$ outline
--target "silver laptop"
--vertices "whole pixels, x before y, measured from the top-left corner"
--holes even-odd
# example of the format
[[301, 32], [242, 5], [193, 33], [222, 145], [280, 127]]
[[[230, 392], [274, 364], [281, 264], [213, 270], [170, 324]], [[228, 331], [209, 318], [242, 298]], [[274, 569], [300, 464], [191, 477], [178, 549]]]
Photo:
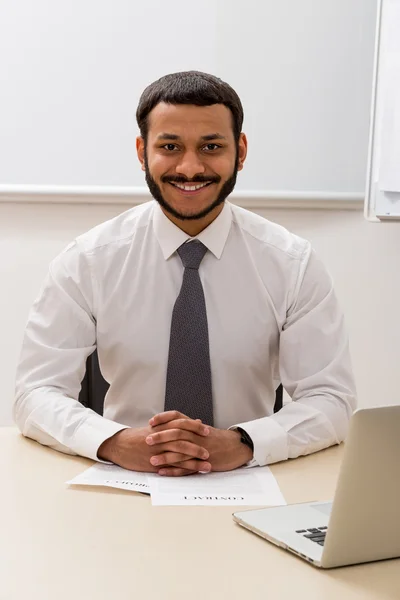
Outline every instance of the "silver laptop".
[[316, 502], [250, 510], [234, 513], [233, 518], [237, 523], [273, 543], [297, 555], [318, 567], [329, 568], [400, 557], [400, 405], [357, 410], [352, 416], [337, 485], [333, 502]]

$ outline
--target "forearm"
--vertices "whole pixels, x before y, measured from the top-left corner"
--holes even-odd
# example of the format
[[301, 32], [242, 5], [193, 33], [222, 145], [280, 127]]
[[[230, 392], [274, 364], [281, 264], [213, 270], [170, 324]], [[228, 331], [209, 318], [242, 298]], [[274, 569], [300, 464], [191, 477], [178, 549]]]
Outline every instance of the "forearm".
[[70, 454], [76, 454], [97, 460], [97, 450], [104, 440], [112, 436], [126, 426], [106, 419], [86, 408], [79, 402], [62, 394], [57, 388], [49, 387], [41, 387], [23, 394], [17, 394], [14, 405], [14, 418], [17, 425], [24, 435], [33, 439], [58, 451]]
[[355, 404], [355, 397], [340, 398], [336, 395], [320, 391], [320, 392], [286, 404], [279, 412], [267, 417], [245, 423], [237, 424], [247, 431], [254, 444], [254, 457], [261, 466], [312, 453], [341, 442], [345, 439], [351, 414]]

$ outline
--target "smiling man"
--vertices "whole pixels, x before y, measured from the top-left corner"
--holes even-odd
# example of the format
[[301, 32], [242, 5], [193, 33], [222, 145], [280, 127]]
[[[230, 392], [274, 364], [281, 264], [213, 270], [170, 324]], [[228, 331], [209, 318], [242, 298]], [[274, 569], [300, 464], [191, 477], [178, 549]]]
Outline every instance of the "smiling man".
[[[193, 71], [168, 75], [151, 84], [142, 94], [136, 114], [140, 132], [136, 150], [154, 201], [138, 206], [80, 236], [52, 262], [47, 279], [29, 315], [18, 372], [14, 416], [23, 434], [58, 450], [114, 463], [128, 469], [177, 476], [200, 472], [231, 470], [243, 465], [263, 465], [313, 452], [344, 440], [349, 419], [356, 402], [346, 331], [330, 277], [307, 242], [281, 227], [226, 201], [246, 160], [247, 140], [242, 130], [243, 110], [239, 97], [229, 85], [212, 75]], [[78, 398], [87, 358], [97, 347], [102, 373], [110, 384], [102, 417], [79, 404]], [[293, 400], [274, 414], [275, 390], [281, 381]]]
[[182, 228], [182, 220], [192, 221], [184, 224], [184, 230], [192, 235], [196, 235], [213, 221], [222, 211], [224, 201], [234, 188], [236, 181], [237, 171], [243, 167], [247, 149], [247, 140], [243, 133], [233, 131], [232, 120], [233, 116], [229, 108], [222, 104], [214, 104], [210, 106], [175, 105], [162, 101], [153, 108], [149, 120], [151, 124], [150, 130], [145, 137], [138, 138], [137, 143], [138, 156], [146, 175], [146, 180], [151, 193], [169, 217], [178, 227]]

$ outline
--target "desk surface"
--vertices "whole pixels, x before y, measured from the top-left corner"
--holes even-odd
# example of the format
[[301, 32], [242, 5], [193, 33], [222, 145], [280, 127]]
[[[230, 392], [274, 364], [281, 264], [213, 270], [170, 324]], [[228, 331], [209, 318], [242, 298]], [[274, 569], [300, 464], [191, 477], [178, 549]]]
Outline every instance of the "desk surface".
[[[61, 600], [72, 599], [121, 600], [137, 598], [170, 600], [247, 599], [256, 600], [263, 598], [322, 600], [383, 600], [400, 598], [400, 559], [325, 571], [318, 569], [234, 524], [230, 514], [238, 507], [152, 507], [149, 497], [131, 492], [105, 488], [70, 488], [64, 483], [92, 464], [91, 460], [60, 454], [23, 437], [13, 428], [0, 428], [0, 468], [2, 475], [0, 502], [1, 515], [0, 554], [0, 600]], [[335, 447], [310, 456], [275, 465], [272, 469], [288, 502], [330, 499], [333, 495], [342, 452], [342, 447]]]

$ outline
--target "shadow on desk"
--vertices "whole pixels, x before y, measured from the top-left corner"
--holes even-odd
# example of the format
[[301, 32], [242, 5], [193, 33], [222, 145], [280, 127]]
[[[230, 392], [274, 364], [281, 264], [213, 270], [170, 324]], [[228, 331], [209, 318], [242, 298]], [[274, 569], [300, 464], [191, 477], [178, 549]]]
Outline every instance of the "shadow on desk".
[[[359, 588], [360, 592], [360, 600], [372, 598], [379, 598], [379, 600], [399, 600], [400, 596], [400, 559], [390, 559], [386, 560], [349, 566], [323, 571], [323, 575], [327, 578], [340, 582], [346, 587]], [[345, 595], [342, 600], [346, 600]]]

